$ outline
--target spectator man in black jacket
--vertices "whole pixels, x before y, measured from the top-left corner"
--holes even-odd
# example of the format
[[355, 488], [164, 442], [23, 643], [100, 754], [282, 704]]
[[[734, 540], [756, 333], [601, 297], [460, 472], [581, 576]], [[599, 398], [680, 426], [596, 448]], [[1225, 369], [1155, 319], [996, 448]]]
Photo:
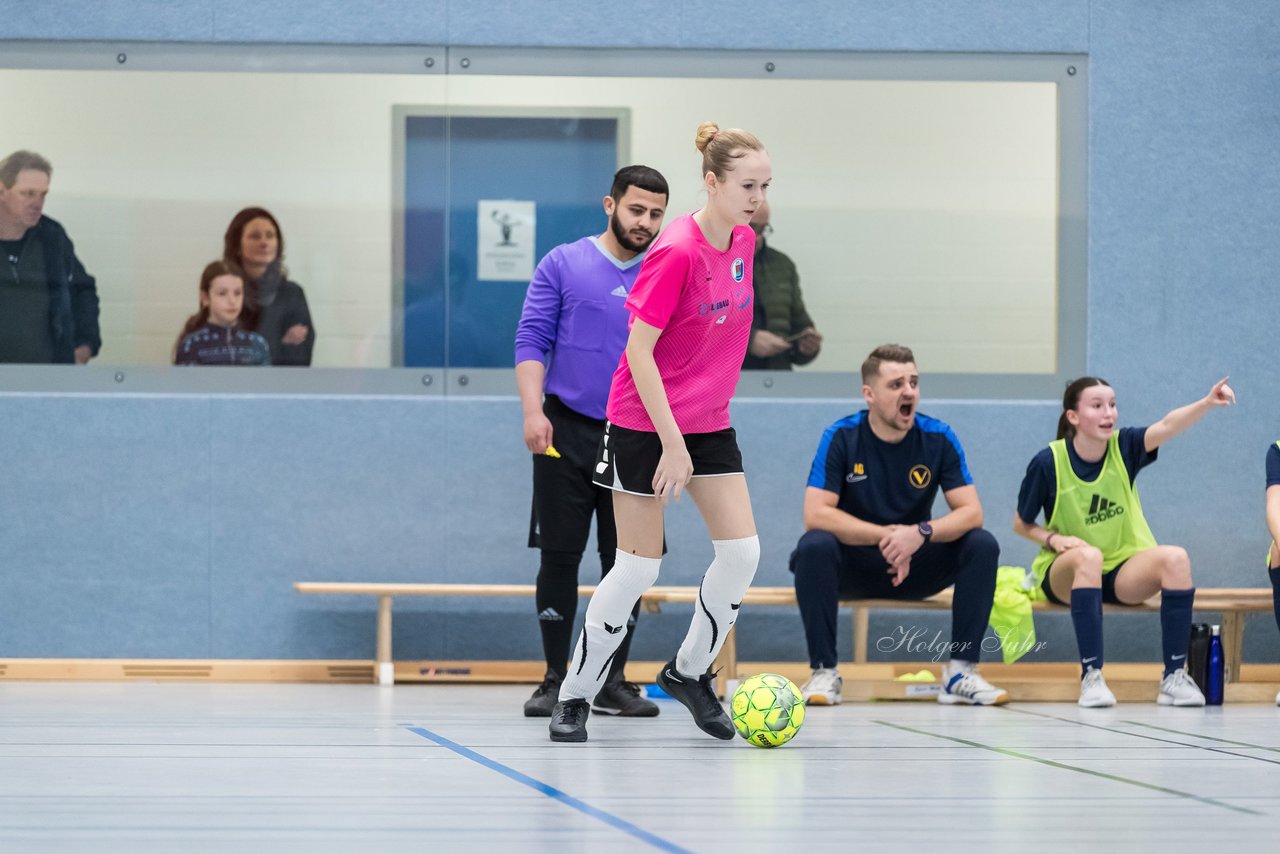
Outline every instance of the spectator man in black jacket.
[[17, 151], [0, 161], [0, 363], [86, 363], [100, 351], [99, 304], [95, 282], [77, 258], [71, 241], [60, 223], [43, 215], [43, 206], [49, 190], [52, 168], [48, 160], [33, 152]]

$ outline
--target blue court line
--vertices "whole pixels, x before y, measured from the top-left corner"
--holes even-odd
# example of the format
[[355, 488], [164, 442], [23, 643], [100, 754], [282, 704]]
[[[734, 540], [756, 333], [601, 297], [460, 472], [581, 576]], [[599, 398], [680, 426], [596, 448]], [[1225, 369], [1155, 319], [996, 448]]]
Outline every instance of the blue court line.
[[1117, 775], [1072, 765], [1036, 756], [1007, 748], [1003, 748], [974, 741], [876, 719], [874, 723], [902, 731], [928, 736], [1020, 759], [1027, 760], [1058, 769], [1070, 771], [1166, 794], [1241, 813], [1256, 815], [1264, 815], [1256, 810], [1231, 804], [1223, 801], [1186, 792]]
[[408, 731], [444, 747], [461, 756], [530, 788], [537, 792], [632, 836], [658, 849], [676, 854], [692, 854], [692, 852], [643, 829], [612, 814], [590, 805], [557, 789], [438, 734], [419, 726], [405, 726]]

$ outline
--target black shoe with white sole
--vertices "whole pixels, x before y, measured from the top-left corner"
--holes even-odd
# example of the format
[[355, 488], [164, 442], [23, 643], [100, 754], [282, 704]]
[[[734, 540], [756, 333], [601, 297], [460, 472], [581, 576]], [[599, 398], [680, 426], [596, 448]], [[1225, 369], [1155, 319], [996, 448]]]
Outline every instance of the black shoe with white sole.
[[718, 739], [727, 740], [734, 738], [735, 728], [716, 695], [712, 685], [713, 675], [708, 673], [695, 679], [677, 673], [674, 660], [663, 667], [656, 680], [660, 687], [669, 695], [683, 704], [691, 713], [697, 726], [706, 733]]

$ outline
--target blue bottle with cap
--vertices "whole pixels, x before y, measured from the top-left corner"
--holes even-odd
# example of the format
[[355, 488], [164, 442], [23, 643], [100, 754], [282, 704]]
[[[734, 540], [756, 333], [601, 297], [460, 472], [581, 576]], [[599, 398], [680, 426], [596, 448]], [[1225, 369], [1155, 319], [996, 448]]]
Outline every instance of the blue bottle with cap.
[[1206, 705], [1222, 705], [1224, 689], [1224, 657], [1219, 625], [1212, 625], [1210, 635], [1205, 678], [1205, 697]]

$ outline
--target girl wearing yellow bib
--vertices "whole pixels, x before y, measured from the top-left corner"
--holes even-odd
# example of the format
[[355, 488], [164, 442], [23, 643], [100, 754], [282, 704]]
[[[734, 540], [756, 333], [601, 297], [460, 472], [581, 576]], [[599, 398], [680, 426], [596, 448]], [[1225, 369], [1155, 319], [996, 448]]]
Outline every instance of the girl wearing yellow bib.
[[[1145, 519], [1134, 481], [1139, 470], [1156, 460], [1159, 446], [1190, 427], [1212, 408], [1235, 403], [1234, 393], [1223, 378], [1203, 399], [1174, 410], [1149, 427], [1116, 429], [1117, 415], [1115, 392], [1104, 379], [1083, 376], [1067, 385], [1056, 440], [1032, 459], [1022, 484], [1013, 530], [1042, 547], [1033, 564], [1048, 599], [1070, 607], [1082, 664], [1081, 707], [1106, 707], [1116, 702], [1103, 677], [1102, 602], [1137, 605], [1160, 591], [1162, 641], [1165, 669], [1157, 702], [1162, 705], [1204, 706], [1204, 697], [1185, 669], [1194, 595], [1189, 558], [1182, 547], [1158, 545]], [[1042, 512], [1046, 520], [1043, 528], [1035, 521]]]

